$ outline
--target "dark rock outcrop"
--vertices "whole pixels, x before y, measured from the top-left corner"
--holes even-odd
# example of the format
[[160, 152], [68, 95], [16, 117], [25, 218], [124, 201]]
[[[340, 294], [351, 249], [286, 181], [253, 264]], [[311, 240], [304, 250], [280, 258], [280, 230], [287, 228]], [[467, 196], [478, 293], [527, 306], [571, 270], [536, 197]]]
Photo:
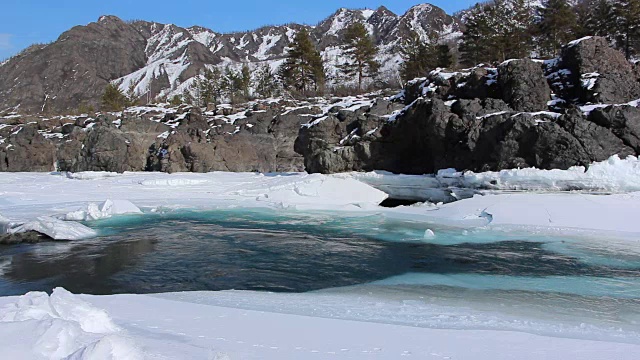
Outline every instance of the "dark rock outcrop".
[[[336, 119], [330, 117], [313, 127], [301, 129], [296, 149], [305, 154], [305, 164], [309, 172], [329, 173], [356, 170], [382, 169], [398, 173], [419, 174], [432, 173], [440, 169], [453, 167], [462, 170], [484, 171], [514, 168], [535, 167], [543, 169], [566, 169], [577, 164], [586, 166], [595, 161], [602, 161], [615, 154], [622, 156], [639, 154], [633, 146], [634, 134], [628, 125], [621, 126], [622, 119], [615, 125], [607, 124], [600, 118], [601, 125], [577, 111], [564, 114], [515, 112], [502, 102], [493, 99], [477, 100], [460, 100], [450, 108], [437, 98], [429, 100], [420, 100], [401, 117], [392, 122], [380, 122], [381, 129], [379, 138], [360, 139], [347, 147], [338, 139], [346, 133], [343, 125]], [[638, 123], [628, 114], [630, 122]]]
[[635, 152], [640, 153], [640, 109], [633, 106], [626, 105], [624, 106], [610, 106], [593, 110], [588, 117], [589, 121], [605, 128], [609, 130], [624, 142], [625, 145], [633, 148]]
[[498, 67], [498, 74], [499, 84], [503, 100], [511, 106], [516, 111], [532, 112], [536, 111], [547, 110], [547, 104], [551, 98], [551, 90], [547, 82], [541, 65], [529, 59], [524, 59], [520, 60], [513, 60], [505, 62]]
[[55, 162], [55, 153], [56, 149], [54, 145], [40, 134], [35, 126], [30, 125], [21, 128], [9, 136], [5, 143], [0, 149], [0, 171], [15, 172], [21, 172], [34, 171], [45, 172], [54, 170]]
[[640, 98], [640, 84], [634, 72], [633, 67], [621, 52], [610, 47], [608, 41], [601, 37], [590, 37], [572, 42], [563, 48], [561, 56], [560, 68], [568, 70], [570, 84], [566, 84], [572, 89], [570, 96], [584, 102], [619, 104]]
[[[50, 136], [52, 129], [45, 131], [49, 138], [45, 138], [32, 126], [15, 125], [19, 131], [5, 139], [0, 138], [4, 143], [0, 148], [0, 171], [111, 171], [116, 172], [137, 171], [192, 172], [227, 171], [238, 172], [287, 172], [304, 170], [303, 157], [294, 151], [293, 147], [300, 125], [308, 121], [310, 113], [318, 114], [319, 108], [309, 107], [287, 112], [278, 108], [246, 112], [246, 117], [229, 124], [224, 119], [207, 117], [197, 108], [178, 108], [179, 113], [157, 113], [151, 112], [140, 115], [125, 114], [121, 116], [101, 115], [94, 119], [80, 117], [73, 123], [68, 122], [57, 126], [58, 136]], [[13, 128], [5, 127], [2, 131]]]

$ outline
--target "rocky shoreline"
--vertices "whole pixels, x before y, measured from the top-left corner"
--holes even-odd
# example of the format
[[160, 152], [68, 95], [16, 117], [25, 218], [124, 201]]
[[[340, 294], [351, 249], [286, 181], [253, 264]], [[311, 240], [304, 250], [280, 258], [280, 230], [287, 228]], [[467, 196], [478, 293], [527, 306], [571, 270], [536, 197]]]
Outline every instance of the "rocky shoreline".
[[575, 41], [565, 46], [560, 58], [546, 61], [510, 60], [496, 67], [482, 66], [456, 72], [436, 69], [427, 78], [412, 80], [400, 94], [388, 96], [378, 93], [363, 96], [299, 101], [276, 99], [257, 101], [234, 107], [223, 106], [205, 111], [187, 106], [171, 107], [167, 104], [130, 108], [121, 113], [50, 117], [7, 114], [0, 118], [0, 171], [19, 172], [80, 171], [247, 172], [293, 172], [302, 171], [326, 173], [379, 170], [411, 174], [431, 173], [444, 168], [479, 171], [529, 167], [562, 169], [604, 160], [615, 154], [623, 156], [640, 154], [640, 111], [635, 100], [640, 99], [639, 67], [628, 62], [621, 53], [608, 47], [605, 39], [594, 37]]

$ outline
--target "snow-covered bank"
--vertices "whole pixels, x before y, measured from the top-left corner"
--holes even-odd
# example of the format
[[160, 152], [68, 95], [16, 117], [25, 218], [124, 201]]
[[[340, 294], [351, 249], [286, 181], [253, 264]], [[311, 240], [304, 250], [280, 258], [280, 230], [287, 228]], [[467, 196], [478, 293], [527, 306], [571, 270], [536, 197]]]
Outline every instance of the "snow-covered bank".
[[[558, 338], [509, 331], [432, 329], [416, 327], [295, 315], [280, 311], [247, 310], [239, 306], [220, 306], [217, 293], [192, 293], [166, 294], [159, 297], [138, 295], [94, 296], [75, 296], [58, 289], [50, 299], [44, 294], [33, 293], [21, 298], [0, 298], [0, 328], [2, 348], [11, 351], [12, 358], [29, 359], [62, 359], [71, 354], [70, 359], [203, 359], [297, 359], [304, 358], [381, 359], [414, 358], [455, 359], [535, 359], [548, 358], [571, 359], [636, 359], [640, 351], [640, 344]], [[281, 306], [283, 310], [298, 303], [298, 295], [237, 293], [224, 293], [224, 298], [240, 301], [247, 298], [262, 299], [263, 306]], [[99, 321], [92, 322], [108, 328], [87, 329], [69, 311], [74, 309]], [[358, 305], [359, 298], [347, 295], [333, 295], [333, 301], [339, 301], [344, 308]], [[63, 315], [50, 314], [51, 307], [64, 309]], [[59, 306], [58, 297], [65, 301]]]
[[637, 220], [640, 215], [640, 191], [628, 194], [594, 195], [575, 193], [529, 194], [525, 193], [511, 194], [491, 194], [483, 196], [477, 195], [469, 199], [443, 205], [423, 205], [398, 208], [385, 212], [385, 216], [398, 219], [408, 219], [469, 228], [482, 226], [494, 230], [519, 230], [571, 235], [604, 235], [608, 238], [624, 238], [635, 245], [640, 245], [637, 235], [640, 234], [640, 225]]
[[436, 202], [450, 202], [471, 197], [480, 190], [553, 192], [578, 190], [588, 192], [629, 192], [640, 191], [640, 159], [632, 156], [621, 160], [617, 155], [605, 161], [593, 164], [587, 169], [581, 166], [573, 167], [567, 170], [541, 170], [533, 168], [505, 170], [498, 172], [475, 173], [470, 171], [460, 173], [454, 169], [444, 169], [433, 175], [403, 175], [380, 171], [365, 173], [356, 172], [332, 175], [339, 178], [353, 178], [368, 184], [389, 194], [392, 198]]
[[339, 179], [322, 175], [292, 174], [268, 175], [249, 173], [170, 174], [156, 173], [126, 173], [122, 174], [106, 173], [57, 174], [34, 173], [1, 173], [0, 178], [0, 223], [4, 232], [38, 231], [60, 240], [72, 240], [95, 236], [91, 229], [73, 221], [95, 220], [123, 214], [139, 214], [143, 211], [180, 208], [211, 209], [223, 207], [272, 208], [276, 209], [289, 208], [309, 210], [335, 210], [352, 211], [373, 208], [388, 196], [384, 193], [354, 179]]
[[[331, 211], [377, 213], [393, 218], [460, 227], [487, 227], [494, 230], [534, 228], [538, 231], [564, 231], [587, 234], [607, 232], [608, 237], [626, 237], [632, 239], [640, 232], [640, 222], [634, 221], [640, 214], [640, 159], [632, 157], [622, 160], [615, 156], [607, 161], [591, 165], [588, 169], [578, 167], [567, 170], [518, 169], [498, 172], [476, 173], [443, 170], [436, 175], [414, 176], [379, 173], [356, 173], [329, 175], [293, 173], [274, 175], [247, 173], [170, 174], [156, 173], [84, 173], [74, 174], [0, 173], [0, 229], [4, 232], [38, 231], [57, 239], [78, 239], [95, 236], [94, 231], [74, 221], [90, 221], [124, 214], [128, 215], [175, 209], [209, 210], [223, 208], [259, 208], [310, 211]], [[386, 193], [395, 198], [426, 198], [436, 202], [462, 201], [436, 205], [428, 204], [390, 209], [376, 206], [387, 197]]]

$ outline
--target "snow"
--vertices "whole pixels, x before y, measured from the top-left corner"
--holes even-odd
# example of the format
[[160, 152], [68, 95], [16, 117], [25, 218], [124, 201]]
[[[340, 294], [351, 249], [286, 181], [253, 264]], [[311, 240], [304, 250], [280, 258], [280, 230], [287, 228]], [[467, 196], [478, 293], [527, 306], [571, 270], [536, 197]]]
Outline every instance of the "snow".
[[[476, 308], [443, 304], [423, 293], [393, 292], [404, 286], [467, 284], [478, 292], [487, 289], [512, 289], [512, 285], [542, 290], [549, 284], [588, 296], [591, 288], [603, 286], [596, 277], [537, 277], [479, 276], [472, 274], [408, 274], [357, 287], [298, 294], [280, 294], [229, 291], [142, 295], [87, 296], [56, 289], [52, 294], [30, 293], [21, 297], [0, 298], [0, 345], [3, 357], [25, 359], [230, 359], [367, 358], [535, 359], [546, 358], [577, 359], [637, 359], [640, 352], [639, 333], [626, 329], [596, 328], [591, 324], [567, 324], [552, 320], [514, 319]], [[640, 158], [621, 159], [615, 156], [603, 162], [567, 170], [514, 169], [497, 172], [475, 173], [444, 169], [433, 175], [397, 175], [383, 172], [338, 174], [334, 175], [227, 173], [192, 174], [128, 173], [98, 173], [62, 174], [0, 173], [0, 223], [5, 230], [18, 224], [44, 231], [78, 230], [81, 225], [58, 217], [87, 220], [109, 216], [181, 209], [258, 208], [329, 212], [333, 215], [379, 216], [421, 223], [425, 242], [439, 243], [447, 225], [476, 231], [503, 231], [512, 234], [566, 234], [584, 241], [637, 252], [640, 247]], [[442, 196], [460, 200], [444, 204], [428, 203], [388, 209], [376, 206], [388, 195], [430, 196], [438, 192]], [[470, 290], [465, 296], [478, 296]]]
[[587, 170], [583, 167], [574, 167], [568, 170], [515, 169], [498, 172], [475, 173], [471, 172], [460, 173], [450, 169], [434, 175], [414, 176], [379, 172], [364, 174], [355, 173], [334, 175], [340, 177], [351, 177], [360, 180], [386, 192], [393, 198], [423, 200], [449, 203], [436, 205], [429, 203], [420, 206], [402, 207], [383, 212], [385, 216], [458, 227], [483, 227], [496, 230], [518, 230], [591, 237], [605, 234], [609, 238], [624, 239], [626, 245], [637, 249], [640, 244], [636, 237], [640, 234], [640, 224], [635, 220], [640, 214], [640, 160], [635, 157], [620, 159], [615, 156], [606, 161], [593, 164]]
[[[0, 343], [7, 358], [34, 359], [61, 359], [73, 353], [75, 359], [296, 359], [304, 358], [375, 359], [421, 358], [458, 359], [530, 359], [551, 358], [574, 359], [635, 359], [640, 349], [639, 344], [555, 337], [505, 330], [463, 330], [427, 328], [403, 323], [404, 311], [416, 316], [417, 321], [422, 318], [417, 310], [437, 311], [438, 307], [412, 302], [399, 303], [350, 290], [345, 293], [339, 291], [302, 294], [283, 294], [240, 292], [203, 292], [164, 294], [155, 296], [137, 295], [91, 296], [72, 295], [62, 289], [56, 289], [50, 297], [43, 293], [31, 293], [19, 298], [0, 298], [0, 305], [6, 304], [0, 315], [9, 314], [6, 320], [0, 321]], [[83, 330], [77, 316], [68, 316], [77, 309], [79, 314], [92, 316], [94, 321], [102, 327], [97, 334]], [[440, 320], [463, 315], [441, 307]], [[33, 309], [22, 321], [12, 320], [11, 313]], [[393, 316], [402, 322], [392, 326]], [[55, 303], [62, 297], [63, 304]], [[370, 317], [384, 320], [366, 320]]]
[[272, 208], [291, 208], [315, 210], [333, 210], [356, 211], [375, 207], [386, 198], [386, 194], [354, 179], [339, 179], [318, 174], [269, 175], [250, 173], [167, 174], [157, 173], [110, 173], [91, 172], [75, 174], [15, 173], [0, 173], [0, 182], [6, 190], [0, 199], [0, 214], [10, 218], [3, 220], [5, 230], [14, 233], [34, 230], [60, 240], [75, 240], [95, 236], [95, 231], [75, 221], [87, 221], [125, 214], [139, 214], [141, 209], [154, 210], [160, 208], [175, 208], [213, 209], [221, 207]]
[[195, 40], [200, 43], [209, 48], [217, 37], [217, 34], [207, 29], [200, 29], [198, 30], [202, 30], [197, 32], [192, 29], [189, 29], [191, 34], [194, 39]]
[[269, 53], [273, 47], [277, 45], [277, 44], [281, 39], [283, 35], [277, 34], [275, 35], [269, 34], [263, 37], [255, 57], [260, 60], [265, 60], [269, 57]]
[[575, 40], [572, 41], [567, 44], [568, 47], [572, 47], [577, 45], [581, 42], [592, 38], [592, 36], [588, 36]]
[[392, 114], [386, 116], [388, 122], [393, 122], [397, 120], [398, 118], [402, 116], [414, 106], [421, 98], [419, 98], [415, 100], [410, 104], [404, 107], [403, 109], [394, 111]]
[[587, 115], [592, 111], [596, 109], [602, 108], [606, 108], [611, 106], [615, 107], [626, 106], [638, 107], [640, 104], [640, 99], [636, 100], [634, 100], [627, 103], [619, 104], [590, 104], [584, 105], [579, 107], [582, 112], [586, 115]]
[[[382, 211], [376, 206], [387, 197], [447, 203], [456, 200], [465, 199], [452, 204], [384, 210], [390, 216], [407, 216], [428, 221], [436, 220], [451, 223], [465, 218], [487, 224], [488, 214], [493, 215], [492, 225], [503, 224], [502, 219], [511, 224], [592, 229], [640, 233], [640, 226], [629, 220], [640, 208], [634, 204], [640, 193], [640, 160], [635, 157], [620, 159], [615, 156], [608, 160], [588, 167], [574, 167], [568, 170], [517, 169], [482, 173], [446, 171], [424, 176], [396, 175], [384, 172], [326, 175], [288, 174], [279, 175], [216, 173], [203, 174], [115, 173], [45, 174], [0, 174], [0, 181], [5, 185], [0, 204], [0, 214], [4, 215], [4, 231], [15, 232], [35, 230], [57, 239], [78, 239], [95, 236], [95, 231], [73, 221], [89, 221], [122, 214], [138, 214], [162, 208], [216, 209], [222, 207], [269, 208], [286, 208], [304, 210]], [[567, 214], [549, 217], [552, 210], [543, 210], [545, 202], [562, 209]], [[503, 212], [499, 206], [497, 215], [486, 210], [495, 200], [508, 208]], [[607, 214], [620, 214], [611, 218], [597, 218], [604, 212], [599, 206], [611, 208]], [[546, 194], [517, 194], [513, 191], [543, 192]], [[459, 216], [450, 212], [464, 207], [464, 214]], [[578, 216], [571, 206], [588, 214]], [[592, 194], [615, 193], [607, 197]], [[528, 209], [519, 203], [532, 204]]]
[[11, 302], [4, 301], [4, 306], [0, 310], [0, 335], [2, 339], [3, 357], [10, 359], [73, 359], [77, 360], [94, 359], [129, 359], [134, 360], [143, 358], [142, 354], [133, 342], [120, 334], [121, 330], [111, 319], [105, 310], [96, 308], [78, 297], [61, 288], [55, 288], [51, 296], [40, 292], [31, 292]]
[[145, 51], [148, 58], [146, 66], [132, 73], [113, 81], [126, 94], [132, 87], [135, 94], [139, 96], [145, 94], [150, 91], [152, 82], [165, 74], [169, 78], [170, 90], [178, 88], [180, 76], [191, 64], [187, 52], [187, 48], [189, 44], [195, 41], [187, 32], [183, 33], [176, 27], [171, 24], [162, 26], [162, 29], [148, 39]]
[[581, 191], [585, 193], [629, 193], [640, 192], [640, 160], [636, 157], [631, 156], [625, 159], [614, 156], [607, 160], [593, 164], [587, 169], [581, 166], [573, 167], [567, 170], [541, 170], [533, 168], [504, 170], [497, 172], [474, 173], [470, 171], [458, 172], [454, 169], [444, 169], [433, 175], [400, 175], [382, 171], [363, 173], [359, 172], [331, 175], [342, 178], [353, 178], [368, 184], [389, 194], [391, 198], [439, 202], [446, 202], [472, 196], [482, 190], [501, 191], [561, 192], [570, 191]]
[[365, 21], [370, 19], [369, 18], [376, 12], [374, 10], [370, 9], [365, 9], [360, 11]]
[[589, 73], [585, 74], [582, 74], [581, 79], [583, 89], [584, 88], [588, 90], [593, 90], [596, 85], [600, 75], [599, 73]]
[[40, 216], [26, 222], [17, 224], [14, 222], [9, 224], [8, 233], [20, 233], [34, 231], [48, 236], [57, 240], [79, 240], [96, 236], [97, 234], [95, 231], [79, 223], [63, 221], [54, 217], [46, 216]]
[[539, 116], [545, 116], [550, 117], [556, 119], [561, 117], [563, 115], [560, 113], [553, 112], [547, 111], [540, 111], [536, 112], [524, 112], [518, 113], [512, 116], [513, 117], [522, 116], [520, 115], [526, 114], [534, 117]]
[[63, 219], [67, 221], [88, 221], [109, 218], [115, 215], [121, 215], [142, 214], [142, 211], [128, 200], [107, 200], [100, 206], [95, 203], [89, 203], [86, 208], [72, 212], [66, 214]]
[[333, 19], [329, 29], [326, 34], [331, 35], [337, 36], [339, 32], [346, 28], [350, 24], [349, 17], [350, 13], [347, 9], [341, 8]]
[[498, 112], [492, 113], [477, 117], [476, 118], [477, 120], [481, 120], [489, 118], [495, 116], [503, 115], [509, 113], [508, 111], [500, 111]]
[[488, 229], [511, 231], [533, 231], [554, 234], [565, 234], [592, 237], [605, 235], [609, 238], [618, 238], [627, 242], [627, 246], [632, 246], [637, 249], [640, 244], [636, 237], [640, 232], [640, 227], [635, 219], [640, 215], [640, 194], [616, 194], [607, 196], [569, 193], [563, 194], [537, 194], [517, 193], [515, 194], [490, 194], [483, 196], [477, 195], [470, 199], [438, 206], [414, 207], [401, 209], [389, 215], [395, 218], [401, 218], [405, 216], [413, 216], [412, 218], [455, 226], [466, 227], [484, 226]]

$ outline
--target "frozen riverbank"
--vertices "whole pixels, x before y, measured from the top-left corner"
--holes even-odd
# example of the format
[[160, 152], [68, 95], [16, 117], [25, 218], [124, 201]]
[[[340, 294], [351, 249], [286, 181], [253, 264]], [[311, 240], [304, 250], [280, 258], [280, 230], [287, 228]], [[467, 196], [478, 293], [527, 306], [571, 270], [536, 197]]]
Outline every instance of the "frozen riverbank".
[[[587, 170], [580, 168], [547, 171], [528, 169], [479, 174], [444, 171], [435, 176], [409, 176], [371, 173], [367, 174], [320, 175], [294, 174], [267, 175], [248, 173], [169, 174], [157, 173], [80, 173], [76, 174], [0, 173], [0, 224], [5, 232], [38, 231], [57, 239], [76, 239], [95, 236], [92, 230], [73, 221], [97, 220], [120, 214], [147, 213], [180, 209], [205, 210], [231, 208], [257, 208], [380, 214], [394, 218], [461, 227], [487, 227], [497, 229], [533, 229], [537, 231], [563, 232], [583, 235], [607, 233], [609, 237], [621, 237], [633, 240], [640, 231], [640, 223], [633, 220], [640, 215], [640, 182], [640, 160], [632, 157], [622, 160], [614, 157], [607, 161], [593, 165]], [[446, 204], [432, 204], [386, 209], [376, 206], [388, 196], [382, 189], [393, 197], [413, 196], [426, 197], [437, 193], [436, 200], [448, 197], [462, 200]]]
[[[352, 359], [396, 359], [400, 358], [441, 359], [537, 359], [546, 358], [607, 360], [612, 359], [636, 359], [640, 351], [640, 344], [571, 339], [536, 335], [518, 332], [490, 330], [451, 330], [426, 328], [286, 314], [286, 310], [277, 311], [218, 305], [234, 298], [240, 303], [248, 298], [261, 298], [262, 309], [278, 307], [284, 309], [297, 306], [301, 300], [299, 295], [224, 293], [219, 301], [217, 293], [195, 293], [165, 294], [161, 298], [141, 295], [96, 296], [75, 296], [58, 289], [47, 305], [45, 295], [32, 294], [22, 298], [0, 298], [0, 330], [3, 348], [11, 352], [4, 354], [17, 359], [61, 359], [72, 353], [73, 359], [272, 359], [324, 359], [329, 358]], [[356, 295], [333, 295], [333, 301], [341, 303], [340, 308], [356, 311], [361, 302]], [[73, 313], [74, 309], [93, 316], [95, 328], [88, 328]], [[16, 314], [20, 317], [9, 318], [6, 314]], [[52, 310], [67, 310], [55, 314]]]

